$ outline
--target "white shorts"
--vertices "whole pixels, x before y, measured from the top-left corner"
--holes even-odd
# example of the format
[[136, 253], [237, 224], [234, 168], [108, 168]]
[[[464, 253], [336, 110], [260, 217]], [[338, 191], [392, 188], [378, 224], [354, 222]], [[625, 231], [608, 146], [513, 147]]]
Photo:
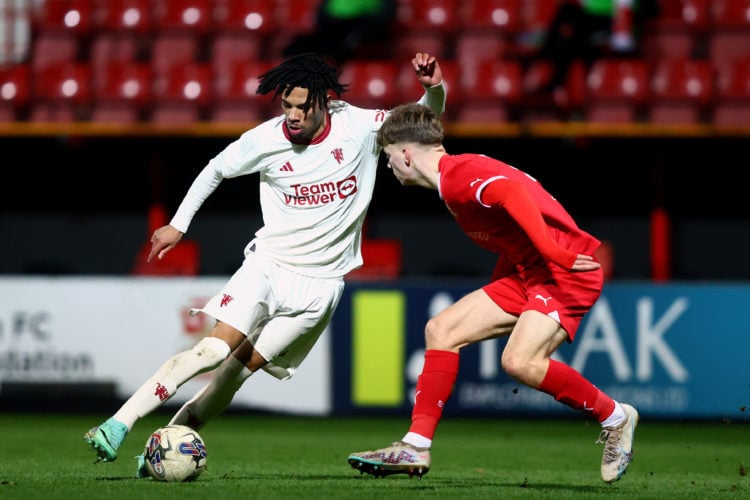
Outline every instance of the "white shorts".
[[259, 354], [269, 362], [263, 369], [278, 379], [289, 379], [305, 358], [330, 321], [341, 297], [344, 287], [344, 278], [315, 278], [295, 273], [248, 251], [242, 265], [224, 286], [220, 293], [211, 298], [202, 309], [192, 309], [189, 314], [194, 315], [202, 312], [243, 332]]

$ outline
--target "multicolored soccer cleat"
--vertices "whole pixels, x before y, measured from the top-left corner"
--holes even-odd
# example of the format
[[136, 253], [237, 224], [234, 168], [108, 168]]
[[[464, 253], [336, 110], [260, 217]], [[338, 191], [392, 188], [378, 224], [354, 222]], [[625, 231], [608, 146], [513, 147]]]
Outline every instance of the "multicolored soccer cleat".
[[353, 468], [365, 473], [380, 477], [396, 474], [407, 474], [411, 477], [416, 476], [420, 478], [430, 470], [431, 460], [429, 449], [421, 449], [400, 441], [392, 443], [389, 447], [372, 451], [353, 453], [348, 457], [348, 462]]

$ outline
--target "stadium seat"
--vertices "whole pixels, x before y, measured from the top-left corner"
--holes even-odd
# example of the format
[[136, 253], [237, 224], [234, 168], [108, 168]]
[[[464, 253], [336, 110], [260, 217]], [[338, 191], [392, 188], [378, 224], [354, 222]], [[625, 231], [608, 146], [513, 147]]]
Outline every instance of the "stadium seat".
[[30, 73], [29, 66], [22, 64], [8, 66], [0, 66], [0, 122], [16, 121], [19, 117], [21, 110], [27, 105], [29, 100]]
[[462, 100], [456, 104], [458, 109], [455, 116], [458, 121], [465, 122], [504, 122], [511, 121], [513, 108], [519, 104], [522, 96], [522, 89], [523, 71], [519, 62], [511, 60], [481, 62], [474, 71], [462, 70], [460, 80]]
[[455, 45], [455, 60], [459, 61], [462, 67], [471, 68], [484, 61], [495, 61], [503, 59], [506, 51], [506, 48], [509, 43], [497, 30], [493, 31], [484, 30], [480, 30], [474, 31], [462, 31], [457, 35]]
[[231, 30], [226, 32], [222, 29], [217, 31], [210, 43], [210, 62], [213, 68], [214, 73], [218, 75], [226, 72], [228, 74], [238, 62], [251, 62], [259, 60], [263, 58], [263, 40], [256, 33], [249, 31], [240, 32]]
[[696, 41], [695, 36], [686, 29], [677, 30], [663, 29], [648, 29], [644, 33], [641, 45], [644, 57], [649, 63], [653, 65], [663, 60], [680, 60], [693, 58], [696, 51]]
[[[527, 92], [524, 98], [524, 104], [520, 109], [520, 120], [527, 123], [567, 120], [580, 117], [587, 100], [588, 92], [586, 79], [588, 74], [583, 61], [574, 61], [571, 65], [564, 83], [550, 93]], [[553, 73], [553, 65], [548, 61], [541, 60], [532, 62], [523, 75], [523, 89], [538, 89], [541, 82], [547, 82]]]
[[660, 11], [657, 18], [651, 21], [659, 31], [664, 30], [688, 30], [692, 33], [697, 35], [705, 33], [711, 28], [711, 16], [709, 12], [709, 3], [715, 0], [660, 0], [659, 5]]
[[747, 126], [750, 122], [750, 58], [736, 60], [722, 71], [718, 73], [716, 100], [713, 112], [713, 123], [718, 126]]
[[716, 30], [710, 34], [708, 44], [709, 58], [720, 72], [732, 65], [734, 61], [750, 57], [750, 27], [746, 29], [736, 29]]
[[750, 0], [710, 0], [710, 15], [713, 31], [732, 29], [750, 29]]
[[445, 37], [438, 32], [432, 31], [403, 31], [395, 30], [392, 48], [393, 48], [393, 58], [398, 61], [409, 60], [418, 52], [426, 52], [444, 60], [449, 53], [447, 49], [448, 44]]
[[48, 67], [58, 65], [62, 63], [70, 63], [76, 61], [79, 50], [78, 39], [73, 35], [69, 33], [39, 33], [34, 39], [30, 56], [30, 64], [33, 72], [38, 72]]
[[106, 79], [108, 69], [111, 63], [116, 62], [122, 62], [135, 61], [139, 58], [140, 44], [139, 39], [135, 36], [123, 32], [119, 33], [105, 32], [95, 36], [90, 45], [89, 58], [89, 62], [92, 72], [92, 77], [95, 82]]
[[651, 77], [651, 92], [648, 113], [650, 123], [700, 123], [704, 121], [704, 117], [713, 101], [714, 95], [714, 83], [713, 66], [708, 61], [671, 59], [662, 61], [657, 64]]
[[175, 66], [180, 66], [194, 62], [198, 59], [199, 47], [198, 38], [189, 33], [165, 33], [156, 35], [151, 44], [150, 60], [156, 76], [168, 71]]
[[161, 0], [154, 3], [152, 14], [155, 29], [161, 32], [188, 32], [192, 34], [207, 33], [213, 28], [213, 4], [211, 0]]
[[586, 78], [587, 92], [584, 112], [587, 120], [597, 122], [638, 122], [649, 95], [649, 80], [647, 63], [641, 59], [627, 59], [605, 58], [596, 61], [590, 70]]
[[275, 20], [280, 29], [277, 29], [269, 35], [267, 47], [268, 50], [267, 59], [276, 59], [281, 57], [283, 50], [296, 36], [312, 32], [316, 25], [316, 17], [319, 1], [301, 0], [277, 0], [274, 11]]
[[216, 122], [236, 122], [247, 123], [263, 120], [279, 113], [278, 101], [269, 102], [270, 96], [263, 96], [256, 93], [258, 82], [258, 77], [272, 67], [273, 63], [265, 61], [256, 61], [252, 62], [238, 61], [227, 71], [214, 74], [214, 97], [210, 112], [210, 120]]
[[87, 106], [90, 102], [91, 95], [90, 82], [90, 67], [84, 63], [63, 63], [47, 67], [37, 72], [32, 72], [32, 87], [33, 99], [31, 107], [31, 119], [35, 121], [75, 121], [87, 119]]
[[464, 33], [482, 30], [492, 30], [504, 38], [510, 40], [520, 31], [522, 23], [521, 10], [522, 0], [475, 0], [461, 3], [458, 14], [459, 18], [459, 30]]
[[34, 10], [33, 27], [37, 33], [69, 33], [77, 35], [81, 35], [89, 33], [93, 26], [93, 7], [92, 0], [45, 0]]
[[250, 32], [262, 36], [266, 36], [274, 32], [277, 28], [276, 18], [274, 10], [275, 4], [266, 0], [216, 0], [214, 8], [214, 21], [217, 28], [216, 34], [231, 32]]
[[401, 102], [397, 81], [400, 64], [389, 61], [352, 60], [343, 65], [340, 81], [349, 85], [348, 91], [343, 95], [343, 99], [357, 106], [375, 109], [388, 109]]
[[91, 120], [95, 122], [112, 122], [133, 123], [141, 120], [151, 100], [152, 70], [150, 64], [131, 61], [115, 61], [108, 63], [104, 72], [105, 78], [93, 81], [93, 98]]
[[153, 83], [153, 101], [151, 105], [150, 121], [157, 123], [191, 123], [203, 120], [203, 111], [213, 97], [213, 76], [210, 65], [206, 63], [189, 63], [184, 65], [174, 66], [162, 74], [156, 74]]
[[102, 31], [112, 34], [123, 32], [146, 34], [152, 29], [152, 0], [94, 0], [94, 7], [95, 25]]
[[438, 32], [444, 35], [448, 35], [454, 33], [457, 29], [459, 23], [457, 13], [459, 4], [459, 0], [409, 0], [399, 2], [397, 7], [396, 22], [398, 28], [413, 31], [421, 30]]

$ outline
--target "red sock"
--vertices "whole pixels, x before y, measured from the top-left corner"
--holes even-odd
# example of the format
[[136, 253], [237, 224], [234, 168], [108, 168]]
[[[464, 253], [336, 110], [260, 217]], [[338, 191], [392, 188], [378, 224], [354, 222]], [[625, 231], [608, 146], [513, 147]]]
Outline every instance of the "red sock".
[[412, 413], [412, 423], [409, 431], [432, 439], [443, 412], [444, 407], [450, 396], [457, 376], [459, 364], [459, 355], [450, 351], [432, 350], [427, 350], [425, 354], [425, 360], [422, 372], [417, 381], [415, 403]]
[[550, 360], [548, 370], [541, 384], [537, 389], [551, 395], [558, 401], [576, 410], [584, 411], [601, 422], [611, 415], [614, 409], [614, 401], [571, 367], [555, 360]]

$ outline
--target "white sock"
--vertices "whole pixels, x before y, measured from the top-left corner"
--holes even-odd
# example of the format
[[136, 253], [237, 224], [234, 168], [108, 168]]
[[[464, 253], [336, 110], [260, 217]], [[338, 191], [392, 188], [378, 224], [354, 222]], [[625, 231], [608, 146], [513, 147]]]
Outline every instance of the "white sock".
[[431, 446], [432, 440], [421, 435], [413, 432], [409, 432], [403, 437], [402, 441], [413, 446], [417, 448], [424, 448], [429, 449]]
[[223, 340], [213, 337], [205, 337], [191, 350], [177, 354], [164, 363], [122, 406], [114, 415], [115, 419], [125, 424], [130, 431], [138, 419], [150, 413], [174, 395], [177, 389], [188, 380], [200, 373], [213, 369], [226, 358], [230, 351], [230, 347]]
[[626, 416], [624, 411], [619, 403], [615, 401], [615, 406], [613, 411], [611, 415], [601, 422], [602, 427], [606, 428], [611, 427], [617, 427], [621, 425], [625, 420]]
[[173, 424], [188, 425], [199, 431], [206, 423], [224, 411], [230, 404], [236, 392], [252, 373], [249, 369], [233, 356], [229, 356], [219, 367], [210, 382], [205, 386], [192, 398], [181, 407], [169, 423]]

